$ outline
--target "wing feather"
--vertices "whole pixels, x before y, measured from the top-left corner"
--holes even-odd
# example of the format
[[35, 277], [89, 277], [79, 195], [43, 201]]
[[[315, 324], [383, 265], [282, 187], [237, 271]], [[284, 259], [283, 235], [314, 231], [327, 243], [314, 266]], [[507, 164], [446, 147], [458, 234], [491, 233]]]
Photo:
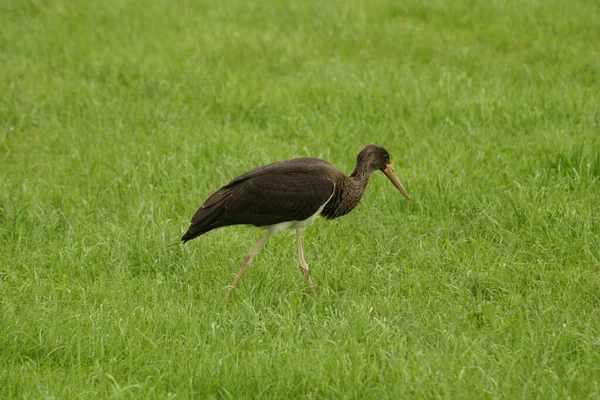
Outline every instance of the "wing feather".
[[240, 224], [251, 224], [257, 226], [266, 226], [288, 221], [302, 221], [314, 215], [318, 210], [332, 195], [334, 188], [334, 174], [338, 170], [322, 159], [304, 158], [275, 163], [263, 166], [239, 176], [213, 194], [205, 201], [192, 218], [188, 232], [181, 239], [187, 241], [218, 227]]

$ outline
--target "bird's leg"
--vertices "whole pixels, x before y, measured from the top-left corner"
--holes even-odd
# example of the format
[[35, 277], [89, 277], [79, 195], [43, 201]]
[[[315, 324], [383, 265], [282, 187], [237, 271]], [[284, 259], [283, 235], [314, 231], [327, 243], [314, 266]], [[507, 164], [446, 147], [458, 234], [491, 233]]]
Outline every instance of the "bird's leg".
[[246, 257], [242, 265], [240, 270], [233, 281], [232, 286], [228, 291], [224, 299], [225, 303], [230, 296], [232, 291], [235, 287], [243, 275], [245, 271], [250, 265], [254, 257], [259, 251], [271, 234], [271, 230], [267, 230], [266, 234], [262, 237], [254, 248]]
[[302, 273], [305, 278], [306, 278], [309, 290], [314, 296], [315, 290], [314, 285], [311, 278], [309, 274], [308, 266], [304, 258], [302, 244], [301, 232], [299, 228], [297, 228], [296, 231], [297, 244], [299, 260], [299, 266]]

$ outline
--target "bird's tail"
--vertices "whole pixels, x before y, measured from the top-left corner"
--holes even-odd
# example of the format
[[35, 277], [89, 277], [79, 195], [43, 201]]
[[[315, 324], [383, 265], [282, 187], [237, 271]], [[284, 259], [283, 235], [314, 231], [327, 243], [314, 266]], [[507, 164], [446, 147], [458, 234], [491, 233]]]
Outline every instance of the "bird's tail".
[[186, 232], [182, 237], [181, 239], [184, 243], [200, 236], [215, 228], [216, 227], [208, 227], [200, 226], [197, 224], [192, 224]]
[[192, 217], [188, 231], [183, 235], [182, 240], [184, 243], [212, 230], [227, 225], [225, 217], [224, 219], [223, 211], [224, 213], [223, 203], [232, 189], [226, 186], [216, 192], [207, 199]]
[[185, 243], [188, 241], [193, 239], [201, 235], [206, 232], [198, 233], [193, 232], [191, 226], [186, 233], [182, 236], [181, 240]]
[[216, 213], [212, 210], [200, 208], [194, 216], [186, 233], [182, 237], [181, 239], [184, 243], [202, 235], [208, 232], [213, 229], [217, 228], [219, 226], [215, 222], [218, 216], [213, 214], [219, 214], [218, 212]]
[[212, 230], [222, 226], [220, 222], [220, 218], [222, 211], [220, 207], [209, 207], [201, 206], [193, 216], [188, 229], [181, 239], [184, 243], [202, 235]]

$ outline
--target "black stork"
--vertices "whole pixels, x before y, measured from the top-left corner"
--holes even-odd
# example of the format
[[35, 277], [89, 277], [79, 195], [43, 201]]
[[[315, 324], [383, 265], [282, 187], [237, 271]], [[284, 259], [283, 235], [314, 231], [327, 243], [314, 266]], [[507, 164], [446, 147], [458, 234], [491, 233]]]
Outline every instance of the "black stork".
[[181, 237], [184, 243], [217, 228], [233, 225], [248, 224], [260, 227], [267, 227], [267, 231], [247, 256], [225, 297], [226, 301], [249, 265], [271, 234], [287, 229], [295, 229], [300, 269], [307, 282], [310, 293], [315, 294], [314, 285], [309, 275], [308, 266], [304, 258], [302, 246], [301, 229], [311, 225], [319, 215], [332, 219], [345, 215], [354, 209], [359, 202], [366, 188], [372, 173], [378, 170], [382, 171], [406, 199], [410, 199], [409, 195], [398, 179], [391, 165], [389, 154], [383, 147], [371, 144], [363, 148], [358, 155], [355, 169], [348, 177], [327, 161], [316, 158], [300, 158], [268, 164], [244, 173], [219, 189], [206, 200], [192, 217], [188, 231]]

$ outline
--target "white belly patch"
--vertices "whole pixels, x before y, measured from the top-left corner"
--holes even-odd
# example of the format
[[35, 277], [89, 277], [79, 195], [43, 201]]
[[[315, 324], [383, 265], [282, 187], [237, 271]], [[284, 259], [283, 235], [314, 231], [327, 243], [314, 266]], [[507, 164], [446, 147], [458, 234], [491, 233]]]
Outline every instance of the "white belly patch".
[[269, 228], [272, 234], [288, 229], [302, 229], [307, 227], [313, 224], [315, 219], [319, 216], [327, 204], [331, 199], [335, 190], [335, 186], [331, 195], [327, 201], [321, 205], [317, 211], [313, 215], [308, 218], [304, 220], [298, 221], [286, 221], [276, 224], [271, 225]]

